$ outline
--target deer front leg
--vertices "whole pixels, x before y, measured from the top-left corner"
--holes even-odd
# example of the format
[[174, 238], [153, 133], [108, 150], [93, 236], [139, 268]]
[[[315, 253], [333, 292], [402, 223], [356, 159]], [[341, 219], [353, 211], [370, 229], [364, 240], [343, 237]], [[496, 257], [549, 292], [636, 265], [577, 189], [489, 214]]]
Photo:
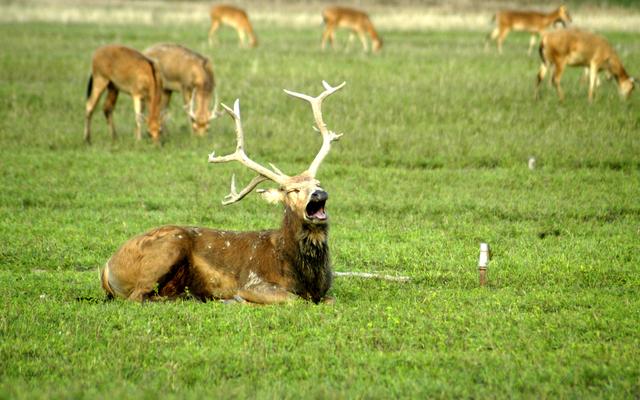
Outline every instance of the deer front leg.
[[212, 20], [211, 26], [208, 33], [208, 43], [211, 48], [214, 44], [214, 39], [216, 39], [216, 38], [215, 34], [219, 27], [220, 23], [217, 19], [213, 19], [215, 20]]
[[134, 94], [133, 99], [134, 107], [136, 123], [136, 127], [135, 136], [139, 142], [142, 138], [141, 129], [142, 131], [142, 123], [144, 122], [143, 109], [143, 101], [141, 96], [135, 96]]
[[565, 65], [562, 63], [556, 62], [554, 72], [553, 79], [553, 83], [555, 87], [560, 101], [564, 101], [564, 94], [562, 89], [560, 85], [560, 81], [563, 73]]
[[274, 288], [264, 289], [254, 287], [246, 289], [242, 289], [238, 291], [238, 296], [249, 302], [259, 304], [277, 304], [290, 303], [296, 300], [298, 297], [292, 293], [280, 288]]
[[597, 78], [598, 70], [597, 66], [593, 63], [592, 63], [589, 68], [589, 87], [588, 98], [589, 102], [592, 102], [594, 97], [594, 90], [596, 86], [597, 82]]
[[530, 38], [529, 46], [528, 51], [528, 56], [531, 56], [533, 48], [534, 48], [536, 41], [536, 34], [532, 34]]
[[334, 32], [335, 26], [328, 22], [323, 33], [322, 38], [321, 48], [324, 50], [325, 49], [327, 40], [328, 40], [332, 48], [335, 48], [334, 43]]
[[503, 30], [499, 30], [499, 33], [497, 39], [497, 45], [499, 54], [502, 54], [502, 45], [507, 36], [509, 32], [508, 28]]
[[107, 120], [108, 127], [111, 135], [112, 141], [115, 141], [117, 136], [115, 127], [113, 119], [113, 110], [114, 110], [118, 95], [118, 91], [114, 86], [109, 86], [106, 99], [103, 106], [104, 115]]
[[362, 45], [363, 46], [363, 50], [365, 53], [368, 52], [368, 45], [366, 37], [364, 33], [365, 32], [358, 32], [358, 35]]

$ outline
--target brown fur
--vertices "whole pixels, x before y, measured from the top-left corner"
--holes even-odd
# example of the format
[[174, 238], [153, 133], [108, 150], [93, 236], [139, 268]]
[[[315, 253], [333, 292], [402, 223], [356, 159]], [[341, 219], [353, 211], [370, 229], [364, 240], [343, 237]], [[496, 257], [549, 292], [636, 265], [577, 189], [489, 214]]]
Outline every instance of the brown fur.
[[335, 32], [335, 28], [345, 28], [350, 30], [358, 36], [362, 44], [364, 51], [368, 51], [366, 35], [370, 36], [372, 44], [372, 51], [377, 52], [382, 48], [382, 40], [377, 33], [368, 15], [361, 11], [350, 8], [342, 7], [326, 7], [323, 11], [322, 15], [325, 23], [325, 28], [322, 37], [321, 48], [325, 49], [327, 39], [334, 48]]
[[332, 278], [327, 239], [327, 225], [312, 225], [304, 221], [297, 212], [286, 206], [282, 229], [257, 232], [235, 232], [193, 227], [165, 226], [151, 230], [124, 243], [108, 262], [102, 275], [103, 287], [108, 294], [139, 301], [160, 297], [175, 298], [188, 293], [201, 300], [218, 299], [231, 299], [238, 295], [247, 300], [258, 303], [279, 303], [291, 299], [290, 293], [315, 302], [322, 301], [331, 285]]
[[94, 110], [103, 92], [107, 89], [108, 93], [103, 106], [105, 116], [113, 139], [117, 136], [112, 117], [119, 91], [127, 93], [133, 97], [136, 116], [136, 139], [141, 140], [141, 118], [146, 103], [149, 107], [149, 112], [146, 120], [150, 134], [155, 143], [160, 143], [161, 125], [160, 107], [162, 84], [159, 70], [153, 61], [134, 49], [119, 45], [107, 45], [97, 49], [94, 53], [92, 63], [92, 71], [88, 87], [85, 114], [85, 123], [84, 138], [86, 142], [90, 143], [91, 118]]
[[608, 42], [601, 36], [588, 32], [575, 29], [567, 29], [548, 33], [544, 35], [540, 45], [540, 54], [542, 61], [538, 71], [535, 95], [538, 97], [538, 89], [549, 68], [553, 66], [553, 77], [552, 81], [561, 100], [565, 97], [559, 82], [566, 66], [587, 67], [589, 72], [589, 85], [588, 98], [591, 102], [594, 97], [594, 91], [597, 84], [597, 75], [599, 71], [604, 70], [616, 79], [620, 95], [627, 99], [634, 87], [634, 79], [629, 76], [624, 68], [618, 55]]
[[248, 43], [250, 47], [256, 47], [258, 44], [257, 38], [255, 34], [246, 12], [239, 8], [229, 5], [216, 5], [211, 8], [210, 12], [211, 24], [208, 35], [209, 45], [213, 44], [214, 37], [215, 33], [219, 28], [221, 24], [233, 27], [237, 32], [239, 39], [239, 43], [241, 47], [245, 46], [246, 39], [248, 36]]
[[530, 55], [535, 44], [537, 35], [542, 35], [542, 33], [552, 25], [559, 22], [565, 25], [571, 22], [571, 18], [565, 6], [561, 6], [549, 13], [544, 13], [533, 11], [502, 10], [495, 14], [494, 18], [497, 25], [489, 36], [490, 40], [496, 40], [499, 52], [502, 53], [502, 45], [507, 36], [510, 31], [525, 31], [531, 33], [531, 35], [528, 53]]
[[174, 91], [181, 92], [186, 110], [190, 107], [193, 100], [194, 104], [194, 114], [195, 118], [189, 117], [193, 132], [201, 136], [207, 132], [212, 114], [209, 107], [215, 88], [215, 83], [212, 63], [208, 58], [188, 48], [175, 44], [157, 44], [145, 50], [144, 54], [148, 57], [155, 60], [159, 66], [163, 82], [161, 109], [166, 110], [170, 101], [171, 95]]

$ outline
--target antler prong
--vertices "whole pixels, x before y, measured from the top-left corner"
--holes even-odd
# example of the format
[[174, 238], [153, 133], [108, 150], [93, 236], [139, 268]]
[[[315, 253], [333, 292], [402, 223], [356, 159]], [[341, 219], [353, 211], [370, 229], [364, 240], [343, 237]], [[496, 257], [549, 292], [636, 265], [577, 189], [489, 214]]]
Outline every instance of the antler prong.
[[258, 184], [269, 179], [261, 175], [256, 176], [252, 180], [241, 192], [237, 192], [235, 178], [235, 174], [232, 176], [230, 192], [229, 194], [225, 196], [222, 202], [223, 205], [227, 205], [238, 201], [242, 199], [254, 189]]
[[214, 90], [214, 106], [210, 113], [209, 119], [210, 121], [215, 119], [223, 115], [225, 111], [220, 111], [219, 108], [220, 105], [219, 98], [217, 90]]
[[316, 97], [284, 89], [285, 93], [290, 95], [307, 101], [311, 104], [312, 110], [316, 124], [316, 130], [321, 133], [323, 139], [323, 143], [321, 148], [307, 171], [311, 176], [315, 177], [318, 169], [323, 160], [329, 152], [331, 142], [339, 139], [343, 134], [336, 134], [328, 129], [326, 124], [323, 120], [321, 107], [323, 100], [346, 85], [346, 81], [337, 86], [333, 87], [323, 79], [322, 84], [325, 90], [319, 95]]
[[191, 97], [189, 104], [189, 108], [187, 113], [191, 120], [196, 120], [196, 116], [194, 111], [196, 90], [195, 88], [192, 90]]
[[284, 175], [284, 173], [272, 163], [269, 163], [269, 164], [273, 170], [277, 173], [281, 175]]

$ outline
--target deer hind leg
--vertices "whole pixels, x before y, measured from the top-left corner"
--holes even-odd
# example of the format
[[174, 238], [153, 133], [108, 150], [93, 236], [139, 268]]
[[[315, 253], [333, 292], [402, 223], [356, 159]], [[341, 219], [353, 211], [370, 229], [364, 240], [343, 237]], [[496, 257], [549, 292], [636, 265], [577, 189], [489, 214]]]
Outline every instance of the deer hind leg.
[[215, 34], [218, 29], [220, 25], [220, 21], [216, 19], [212, 19], [212, 21], [208, 34], [208, 43], [210, 47], [213, 46], [214, 40], [215, 38], [217, 41]]
[[117, 100], [119, 92], [113, 84], [109, 84], [108, 89], [107, 96], [104, 103], [103, 107], [103, 111], [108, 125], [112, 140], [116, 141], [116, 130], [114, 124], [113, 117], [113, 113]]
[[91, 120], [93, 112], [102, 94], [109, 84], [108, 80], [100, 76], [92, 76], [89, 83], [90, 87], [90, 92], [87, 99], [85, 109], [85, 116], [84, 139], [87, 144], [91, 144]]
[[118, 251], [110, 258], [104, 271], [103, 282], [107, 282], [110, 291], [117, 296], [137, 301], [151, 300], [156, 296], [174, 298], [184, 293], [184, 289], [190, 282], [191, 272], [188, 260], [188, 255], [192, 246], [192, 238], [186, 230], [180, 227], [163, 226], [136, 237], [124, 243]]

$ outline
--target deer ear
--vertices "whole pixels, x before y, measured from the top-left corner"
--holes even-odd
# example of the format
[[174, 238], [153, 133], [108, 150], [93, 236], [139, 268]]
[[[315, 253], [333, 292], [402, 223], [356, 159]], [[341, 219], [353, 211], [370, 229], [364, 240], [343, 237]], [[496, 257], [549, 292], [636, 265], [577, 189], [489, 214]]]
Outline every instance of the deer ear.
[[284, 201], [284, 194], [281, 190], [273, 188], [269, 189], [266, 189], [259, 192], [266, 201], [272, 204], [276, 204]]

